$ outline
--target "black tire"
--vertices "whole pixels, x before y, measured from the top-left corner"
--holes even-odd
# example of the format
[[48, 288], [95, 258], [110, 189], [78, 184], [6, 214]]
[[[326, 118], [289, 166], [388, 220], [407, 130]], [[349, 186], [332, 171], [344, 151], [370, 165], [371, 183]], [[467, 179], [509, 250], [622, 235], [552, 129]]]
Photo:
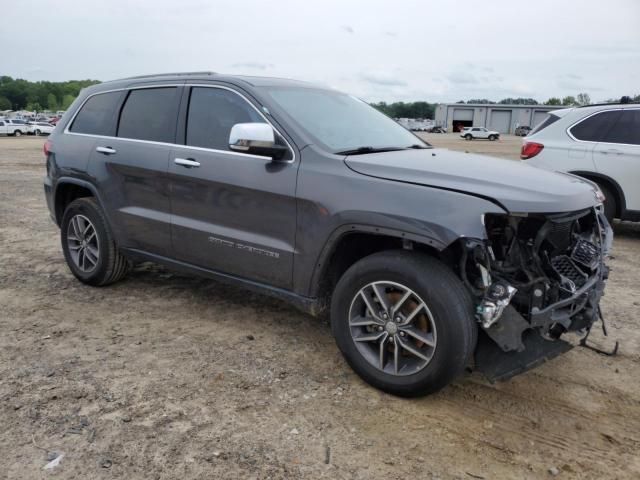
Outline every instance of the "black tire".
[[488, 137], [490, 141], [494, 141], [498, 138], [494, 135], [491, 135]]
[[605, 215], [610, 224], [612, 223], [617, 211], [617, 204], [616, 197], [611, 189], [604, 185], [600, 184], [598, 185], [604, 196], [605, 194], [604, 211]]
[[15, 130], [13, 135], [17, 137], [20, 137], [22, 134], [23, 133], [19, 130]]
[[41, 134], [41, 131], [38, 129], [35, 130], [35, 135], [38, 136]]
[[[66, 208], [61, 223], [61, 242], [65, 259], [71, 271], [78, 280], [91, 286], [104, 286], [115, 282], [123, 278], [130, 268], [130, 262], [123, 256], [119, 252], [109, 228], [107, 219], [93, 196], [73, 200]], [[68, 240], [68, 233], [70, 229], [70, 221], [77, 215], [82, 215], [90, 221], [95, 230], [99, 255], [95, 266], [89, 271], [83, 271], [80, 266], [76, 264], [72, 257]]]
[[[336, 285], [331, 302], [331, 321], [332, 331], [338, 346], [348, 363], [361, 378], [374, 387], [398, 396], [411, 397], [426, 395], [442, 389], [461, 373], [470, 362], [476, 346], [478, 335], [471, 296], [453, 271], [436, 259], [423, 254], [400, 250], [373, 254], [357, 262], [347, 270]], [[416, 373], [401, 375], [385, 372], [376, 367], [362, 355], [353, 338], [349, 317], [352, 303], [364, 286], [379, 281], [395, 282], [409, 288], [424, 301], [431, 313], [437, 334], [437, 340], [430, 361]]]
[[470, 134], [466, 134], [464, 138], [466, 139], [464, 140], [468, 140], [468, 141], [473, 139], [472, 135]]

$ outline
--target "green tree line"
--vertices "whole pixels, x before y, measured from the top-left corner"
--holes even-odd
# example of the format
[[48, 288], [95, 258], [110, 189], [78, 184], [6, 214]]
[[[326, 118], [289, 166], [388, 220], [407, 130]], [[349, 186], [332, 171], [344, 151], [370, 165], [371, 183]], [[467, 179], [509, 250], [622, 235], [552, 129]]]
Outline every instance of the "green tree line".
[[67, 109], [77, 96], [81, 89], [100, 82], [96, 80], [73, 80], [62, 82], [39, 81], [33, 82], [22, 79], [14, 79], [8, 76], [0, 76], [0, 110], [21, 110], [38, 111], [49, 110], [54, 111]]
[[417, 101], [415, 102], [395, 102], [389, 104], [385, 102], [372, 103], [371, 105], [392, 118], [418, 118], [433, 119], [437, 104], [423, 101]]
[[[384, 102], [372, 103], [371, 105], [392, 118], [418, 118], [433, 119], [437, 103], [430, 103], [423, 101], [418, 101], [414, 102], [400, 102], [388, 103]], [[581, 93], [575, 96], [557, 97], [551, 97], [542, 105], [563, 106], [577, 106], [588, 105], [592, 103], [590, 96], [586, 93]], [[461, 100], [455, 103], [464, 104], [502, 104], [525, 105], [538, 105], [541, 103], [532, 98], [513, 98], [509, 97], [496, 102], [485, 98], [480, 99]], [[640, 103], [640, 95], [633, 96], [624, 96], [618, 99], [608, 99], [603, 103]]]

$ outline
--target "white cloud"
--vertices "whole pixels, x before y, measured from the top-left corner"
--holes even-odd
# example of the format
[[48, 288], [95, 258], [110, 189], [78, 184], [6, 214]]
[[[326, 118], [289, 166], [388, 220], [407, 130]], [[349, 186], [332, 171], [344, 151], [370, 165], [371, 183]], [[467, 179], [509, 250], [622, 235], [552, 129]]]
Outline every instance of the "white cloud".
[[[508, 0], [496, 0], [479, 5], [477, 1], [407, 0], [398, 3], [385, 0], [308, 0], [304, 2], [248, 0], [91, 0], [18, 0], [3, 3], [0, 37], [0, 74], [36, 80], [59, 80], [86, 78], [105, 80], [132, 75], [168, 71], [212, 70], [222, 72], [261, 74], [295, 78], [330, 85], [370, 100], [404, 100], [453, 101], [480, 96], [497, 100], [508, 96], [527, 95], [539, 100], [591, 91], [603, 98], [640, 93], [640, 2], [636, 0], [611, 0], [604, 2], [537, 0], [527, 10], [538, 19], [534, 24], [512, 21], [522, 15], [522, 4]], [[53, 48], [42, 48], [42, 35], [24, 35], [24, 25], [55, 25]]]

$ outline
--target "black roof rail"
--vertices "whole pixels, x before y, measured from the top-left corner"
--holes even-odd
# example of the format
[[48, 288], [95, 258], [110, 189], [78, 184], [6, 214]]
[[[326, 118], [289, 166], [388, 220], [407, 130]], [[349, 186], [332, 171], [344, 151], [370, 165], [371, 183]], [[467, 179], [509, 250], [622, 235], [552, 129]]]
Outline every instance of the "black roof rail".
[[575, 108], [599, 107], [597, 106], [618, 106], [631, 105], [635, 104], [633, 102], [629, 103], [625, 103], [615, 102], [612, 103], [604, 102], [602, 103], [593, 104], [585, 105], [578, 106]]
[[170, 76], [184, 76], [207, 75], [215, 75], [218, 73], [211, 71], [196, 71], [194, 72], [175, 72], [167, 73], [151, 74], [135, 76], [117, 79], [112, 81], [132, 80], [150, 78]]

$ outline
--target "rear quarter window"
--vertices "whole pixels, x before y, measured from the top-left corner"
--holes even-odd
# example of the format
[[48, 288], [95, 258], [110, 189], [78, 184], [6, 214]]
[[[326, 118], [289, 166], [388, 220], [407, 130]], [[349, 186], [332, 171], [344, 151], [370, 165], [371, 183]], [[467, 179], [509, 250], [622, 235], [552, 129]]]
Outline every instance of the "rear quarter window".
[[108, 92], [95, 95], [91, 97], [82, 105], [69, 130], [70, 132], [107, 136], [114, 136], [116, 128], [116, 113], [123, 92]]
[[[556, 115], [552, 114], [549, 114], [545, 119], [529, 132], [529, 136], [531, 136], [540, 131], [541, 131], [554, 123], [558, 120], [560, 119], [560, 117]], [[527, 128], [529, 127], [524, 127]]]
[[157, 88], [139, 89], [131, 90], [121, 112], [117, 135], [124, 138], [171, 143], [175, 142], [175, 133], [177, 112], [179, 96], [177, 87], [161, 87]]

